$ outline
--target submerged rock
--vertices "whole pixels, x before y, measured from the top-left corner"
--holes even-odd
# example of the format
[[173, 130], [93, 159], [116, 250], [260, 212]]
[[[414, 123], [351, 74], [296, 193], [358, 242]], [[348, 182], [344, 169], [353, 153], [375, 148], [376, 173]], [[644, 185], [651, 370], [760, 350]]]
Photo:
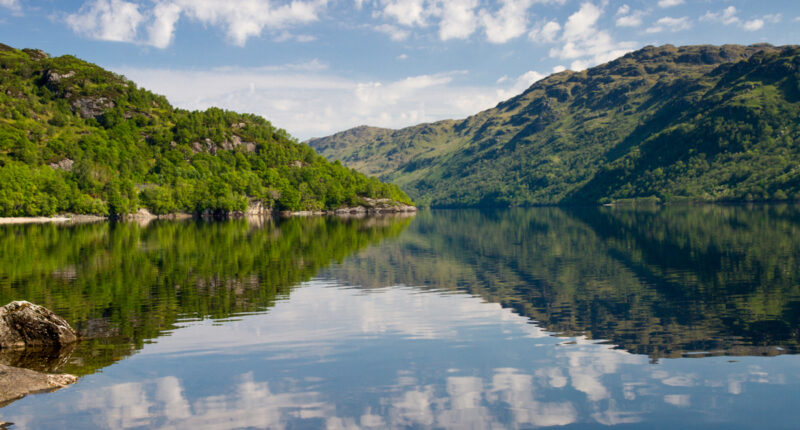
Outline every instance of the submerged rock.
[[66, 374], [47, 374], [27, 369], [13, 367], [0, 364], [0, 407], [4, 406], [29, 394], [54, 391], [76, 382], [77, 376]]
[[42, 347], [53, 346], [60, 347], [74, 342], [78, 339], [75, 332], [65, 320], [44, 307], [25, 301], [14, 301], [0, 308], [0, 349], [11, 348]]

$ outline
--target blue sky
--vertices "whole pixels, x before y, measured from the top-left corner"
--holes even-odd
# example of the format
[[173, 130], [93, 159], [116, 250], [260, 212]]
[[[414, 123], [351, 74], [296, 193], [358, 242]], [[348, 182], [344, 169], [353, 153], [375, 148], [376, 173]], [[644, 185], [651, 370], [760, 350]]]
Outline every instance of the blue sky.
[[669, 0], [498, 0], [0, 0], [0, 42], [13, 46], [40, 48], [54, 55], [72, 54], [131, 78], [144, 87], [165, 95], [177, 106], [194, 110], [214, 106], [260, 114], [301, 139], [325, 135], [362, 124], [395, 128], [447, 118], [464, 118], [521, 92], [534, 81], [561, 69], [579, 70], [611, 60], [628, 51], [648, 45], [800, 43], [800, 0]]

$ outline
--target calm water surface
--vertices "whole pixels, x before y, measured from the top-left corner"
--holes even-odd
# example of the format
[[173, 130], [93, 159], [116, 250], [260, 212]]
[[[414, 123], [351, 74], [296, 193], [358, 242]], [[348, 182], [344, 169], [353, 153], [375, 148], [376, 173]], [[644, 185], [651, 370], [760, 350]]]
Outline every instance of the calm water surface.
[[270, 222], [166, 222], [64, 226], [0, 226], [0, 302], [24, 298], [45, 305], [67, 318], [86, 339], [72, 349], [46, 358], [0, 352], [0, 363], [81, 375], [77, 384], [53, 393], [29, 396], [0, 409], [0, 419], [24, 428], [463, 428], [606, 427], [610, 425], [646, 428], [798, 428], [800, 408], [800, 208], [789, 206], [720, 207], [517, 209], [487, 212], [462, 210], [422, 212], [414, 218], [333, 219], [315, 218]]

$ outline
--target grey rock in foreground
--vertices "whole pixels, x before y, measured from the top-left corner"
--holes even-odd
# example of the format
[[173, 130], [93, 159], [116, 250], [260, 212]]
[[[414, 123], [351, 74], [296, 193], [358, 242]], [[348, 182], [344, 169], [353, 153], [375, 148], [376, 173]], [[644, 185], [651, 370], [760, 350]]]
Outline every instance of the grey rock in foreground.
[[77, 377], [69, 374], [48, 374], [42, 373], [32, 370], [13, 367], [0, 364], [0, 407], [4, 406], [29, 394], [39, 393], [53, 391], [74, 383], [77, 381]]
[[0, 348], [10, 348], [14, 349], [32, 347], [63, 346], [74, 342], [78, 339], [75, 332], [65, 320], [44, 307], [25, 301], [14, 301], [0, 308]]

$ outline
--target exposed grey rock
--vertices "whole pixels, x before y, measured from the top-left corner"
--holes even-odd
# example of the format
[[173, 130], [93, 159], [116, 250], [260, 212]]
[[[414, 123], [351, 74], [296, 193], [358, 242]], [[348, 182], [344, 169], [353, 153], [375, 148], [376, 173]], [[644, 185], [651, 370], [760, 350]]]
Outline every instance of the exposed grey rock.
[[46, 70], [43, 77], [46, 85], [51, 89], [55, 89], [55, 84], [63, 79], [67, 79], [76, 75], [76, 71], [69, 71], [63, 74], [59, 74], [59, 73], [52, 70]]
[[42, 373], [32, 370], [19, 368], [0, 364], [0, 407], [4, 406], [29, 394], [31, 394], [54, 391], [74, 383], [77, 381], [77, 376], [66, 374], [48, 374]]
[[115, 103], [111, 100], [105, 97], [81, 97], [72, 103], [73, 108], [79, 113], [82, 118], [96, 118], [102, 115], [106, 110], [114, 107]]
[[54, 163], [48, 164], [51, 168], [59, 170], [72, 171], [74, 165], [74, 161], [68, 158], [66, 158]]
[[65, 320], [44, 307], [25, 301], [14, 301], [0, 308], [0, 348], [14, 348], [62, 346], [75, 342], [77, 338], [75, 331]]

